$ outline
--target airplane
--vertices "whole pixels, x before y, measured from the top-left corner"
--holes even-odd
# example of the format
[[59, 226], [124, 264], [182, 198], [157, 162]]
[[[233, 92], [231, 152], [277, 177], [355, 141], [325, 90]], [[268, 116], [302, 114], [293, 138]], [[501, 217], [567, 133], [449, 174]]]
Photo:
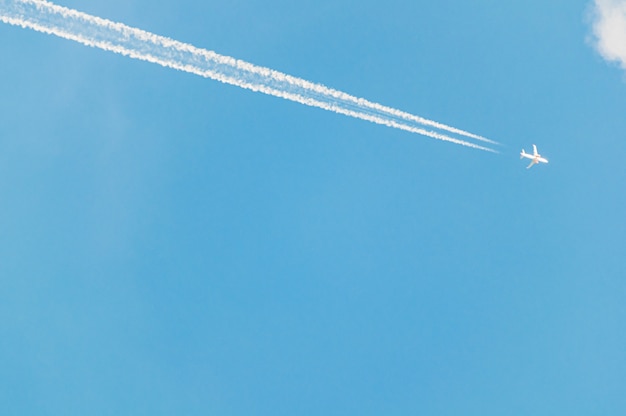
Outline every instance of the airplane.
[[548, 160], [540, 155], [537, 151], [537, 147], [533, 143], [533, 154], [529, 154], [527, 153], [522, 149], [521, 153], [520, 154], [520, 159], [525, 158], [532, 159], [531, 163], [527, 166], [527, 169], [531, 168], [534, 165], [540, 163], [538, 162], [544, 163], [548, 163]]

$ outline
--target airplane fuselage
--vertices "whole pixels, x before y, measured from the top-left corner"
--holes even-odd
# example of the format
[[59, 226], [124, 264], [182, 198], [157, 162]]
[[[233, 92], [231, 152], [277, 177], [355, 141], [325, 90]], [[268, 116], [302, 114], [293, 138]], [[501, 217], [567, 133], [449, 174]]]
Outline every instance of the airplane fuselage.
[[536, 163], [548, 163], [548, 160], [545, 158], [538, 155], [529, 154], [523, 151], [520, 153], [521, 157], [530, 159], [532, 160]]

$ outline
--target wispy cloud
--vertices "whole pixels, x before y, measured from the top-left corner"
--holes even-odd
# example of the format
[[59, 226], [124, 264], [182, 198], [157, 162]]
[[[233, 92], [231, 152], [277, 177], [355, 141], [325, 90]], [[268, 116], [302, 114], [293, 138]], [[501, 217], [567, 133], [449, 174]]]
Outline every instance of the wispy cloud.
[[[360, 98], [267, 68], [258, 66], [233, 58], [124, 25], [53, 4], [44, 0], [0, 0], [0, 21], [69, 39], [87, 45], [220, 81], [229, 84], [349, 116], [445, 141], [495, 153], [493, 149], [467, 141], [471, 139], [490, 144], [497, 144], [481, 136]], [[452, 133], [465, 139], [450, 137]]]
[[626, 69], [626, 0], [594, 0], [592, 13], [593, 25], [593, 42], [594, 46], [598, 52], [606, 61], [618, 63], [623, 69]]

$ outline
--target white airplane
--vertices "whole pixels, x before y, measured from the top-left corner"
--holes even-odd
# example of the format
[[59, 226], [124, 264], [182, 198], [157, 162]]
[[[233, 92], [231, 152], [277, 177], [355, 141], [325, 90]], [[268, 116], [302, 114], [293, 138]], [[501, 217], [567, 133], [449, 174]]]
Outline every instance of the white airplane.
[[530, 164], [528, 165], [527, 169], [531, 168], [532, 166], [541, 162], [542, 163], [548, 163], [548, 160], [540, 155], [537, 151], [537, 147], [533, 143], [533, 154], [529, 154], [524, 151], [523, 148], [520, 154], [520, 159], [525, 158], [531, 159], [532, 160]]

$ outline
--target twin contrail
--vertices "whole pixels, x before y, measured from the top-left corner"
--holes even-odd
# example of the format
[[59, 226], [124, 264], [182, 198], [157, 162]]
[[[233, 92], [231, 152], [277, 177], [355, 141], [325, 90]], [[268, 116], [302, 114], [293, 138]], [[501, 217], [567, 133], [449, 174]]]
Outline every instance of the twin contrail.
[[[333, 89], [276, 71], [164, 37], [57, 5], [43, 0], [0, 0], [0, 20], [6, 23], [69, 39], [90, 46], [209, 78], [244, 88], [383, 125], [485, 151], [496, 152], [492, 148], [466, 141], [470, 139], [494, 145], [498, 143], [481, 136], [344, 93]], [[465, 140], [449, 136], [449, 134], [461, 135]], [[426, 130], [432, 128], [440, 131]]]

